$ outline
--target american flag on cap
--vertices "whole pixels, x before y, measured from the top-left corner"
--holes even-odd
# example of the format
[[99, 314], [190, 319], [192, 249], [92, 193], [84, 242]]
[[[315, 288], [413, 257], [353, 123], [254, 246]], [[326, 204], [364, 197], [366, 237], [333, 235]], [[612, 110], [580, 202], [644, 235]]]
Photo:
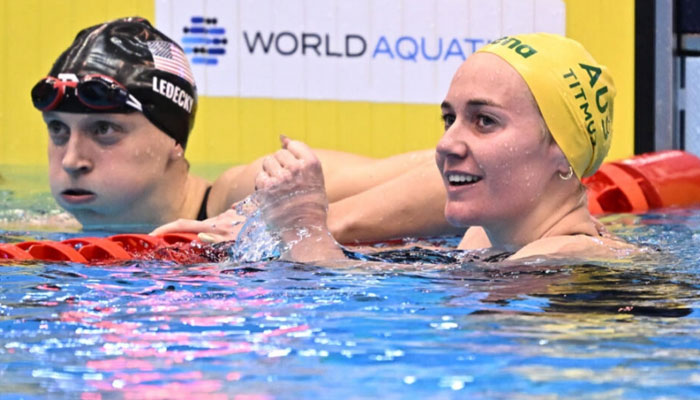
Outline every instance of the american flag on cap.
[[153, 57], [155, 68], [181, 77], [186, 80], [195, 87], [194, 77], [189, 66], [188, 60], [182, 50], [177, 46], [172, 43], [164, 41], [150, 41], [148, 43], [149, 49]]

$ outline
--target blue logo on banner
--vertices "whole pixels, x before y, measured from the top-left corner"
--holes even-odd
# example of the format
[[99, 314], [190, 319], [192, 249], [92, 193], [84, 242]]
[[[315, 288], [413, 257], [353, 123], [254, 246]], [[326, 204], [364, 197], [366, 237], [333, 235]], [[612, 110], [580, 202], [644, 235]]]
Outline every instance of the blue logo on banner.
[[183, 27], [183, 36], [182, 41], [185, 53], [190, 57], [192, 64], [199, 65], [218, 65], [218, 57], [226, 55], [226, 49], [227, 41], [225, 28], [216, 26], [218, 22], [217, 18], [213, 18], [198, 16], [192, 16], [190, 20], [191, 25]]

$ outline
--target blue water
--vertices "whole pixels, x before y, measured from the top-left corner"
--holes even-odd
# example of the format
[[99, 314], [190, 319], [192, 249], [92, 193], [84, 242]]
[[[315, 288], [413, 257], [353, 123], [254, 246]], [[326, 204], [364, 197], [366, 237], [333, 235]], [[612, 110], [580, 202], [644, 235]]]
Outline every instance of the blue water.
[[[68, 263], [0, 262], [0, 398], [7, 399], [337, 399], [576, 399], [580, 398], [677, 399], [700, 397], [700, 208], [633, 215], [610, 215], [603, 220], [610, 229], [632, 241], [659, 249], [658, 254], [612, 262], [545, 260], [516, 264], [491, 264], [465, 261], [432, 265], [430, 257], [408, 264], [367, 264], [360, 261], [341, 270], [273, 261], [187, 265], [141, 262], [94, 266]], [[0, 242], [12, 242], [37, 237], [58, 240], [77, 233], [18, 228], [15, 220], [8, 229], [0, 229]]]

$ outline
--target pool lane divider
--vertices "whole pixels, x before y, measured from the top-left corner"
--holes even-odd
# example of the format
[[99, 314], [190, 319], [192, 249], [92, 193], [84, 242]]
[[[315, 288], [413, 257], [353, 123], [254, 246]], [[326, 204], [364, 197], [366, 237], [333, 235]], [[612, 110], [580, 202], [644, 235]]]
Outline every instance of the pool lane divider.
[[[654, 209], [670, 207], [684, 207], [700, 205], [700, 159], [689, 153], [677, 150], [669, 150], [635, 156], [629, 159], [604, 163], [595, 174], [581, 181], [587, 188], [589, 209], [592, 214], [645, 212]], [[166, 260], [182, 264], [221, 260], [225, 255], [200, 241], [195, 233], [171, 233], [158, 236], [142, 234], [120, 234], [104, 238], [94, 237], [75, 238], [62, 241], [31, 241], [13, 244], [0, 244], [0, 260], [36, 260], [73, 262], [95, 264], [112, 263], [130, 260]]]
[[99, 237], [85, 237], [68, 239], [63, 241], [30, 241], [13, 244], [6, 244], [0, 243], [0, 259], [56, 261], [73, 262], [92, 264], [112, 263], [130, 260], [141, 260], [164, 259], [184, 262], [199, 262], [212, 261], [203, 257], [203, 244], [197, 237], [196, 233], [171, 233], [155, 236], [144, 234], [119, 234], [103, 238]]
[[686, 207], [700, 205], [700, 158], [681, 150], [669, 150], [638, 155], [624, 160], [603, 163], [595, 174], [582, 180], [588, 191], [588, 206], [592, 214], [645, 212], [650, 210], [671, 207]]

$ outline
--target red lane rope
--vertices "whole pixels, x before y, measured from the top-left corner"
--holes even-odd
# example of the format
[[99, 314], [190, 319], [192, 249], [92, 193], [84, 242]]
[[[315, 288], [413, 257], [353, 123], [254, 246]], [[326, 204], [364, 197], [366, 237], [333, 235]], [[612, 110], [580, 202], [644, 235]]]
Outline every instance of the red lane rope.
[[111, 263], [127, 260], [167, 259], [182, 263], [212, 261], [204, 256], [201, 242], [194, 233], [173, 233], [157, 236], [152, 236], [144, 234], [120, 234], [104, 238], [94, 237], [85, 237], [68, 239], [63, 241], [31, 241], [12, 244], [0, 244], [0, 260], [27, 260], [62, 261], [95, 264]]

